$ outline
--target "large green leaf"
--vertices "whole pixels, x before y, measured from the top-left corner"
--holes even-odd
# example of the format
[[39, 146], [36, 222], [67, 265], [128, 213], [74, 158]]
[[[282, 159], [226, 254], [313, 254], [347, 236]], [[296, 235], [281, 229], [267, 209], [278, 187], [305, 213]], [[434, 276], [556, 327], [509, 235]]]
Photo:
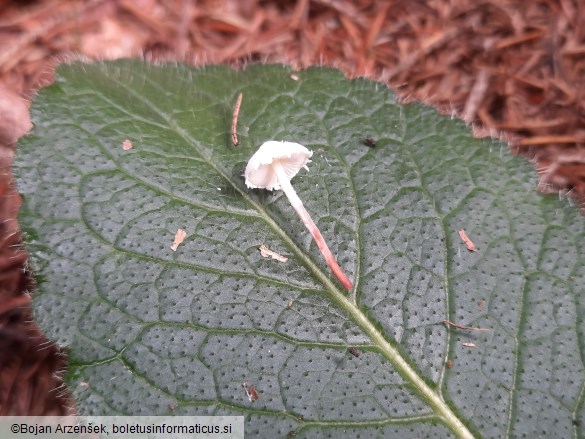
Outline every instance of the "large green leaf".
[[[25, 196], [20, 217], [38, 284], [34, 302], [37, 322], [51, 338], [70, 349], [69, 379], [80, 414], [245, 414], [248, 437], [343, 437], [557, 437], [582, 436], [584, 382], [584, 220], [565, 200], [537, 195], [531, 165], [509, 154], [505, 145], [492, 140], [474, 140], [465, 126], [421, 105], [400, 105], [386, 86], [365, 80], [345, 80], [338, 70], [319, 68], [293, 73], [285, 66], [251, 65], [241, 72], [222, 67], [155, 66], [127, 61], [61, 66], [55, 84], [41, 91], [32, 108], [35, 129], [18, 147], [15, 164], [18, 190]], [[292, 182], [356, 287], [347, 294], [332, 276], [311, 238], [281, 192], [246, 189], [242, 175], [246, 162], [260, 144], [269, 139], [296, 141], [315, 151], [309, 173], [303, 171]], [[240, 147], [231, 145], [230, 128], [233, 105], [240, 91], [244, 94], [238, 125]], [[290, 258], [286, 263], [263, 258], [257, 249], [262, 244]], [[259, 390], [260, 400], [249, 401], [241, 385], [245, 379]], [[466, 331], [444, 326], [446, 319], [462, 325], [487, 327], [493, 331]], [[187, 237], [175, 253], [169, 249], [178, 228], [187, 230]], [[463, 228], [479, 249], [470, 253], [457, 234]], [[368, 134], [378, 141], [374, 148], [363, 144]], [[131, 151], [121, 148], [126, 138], [134, 142]], [[349, 346], [359, 347], [359, 358], [348, 352]]]

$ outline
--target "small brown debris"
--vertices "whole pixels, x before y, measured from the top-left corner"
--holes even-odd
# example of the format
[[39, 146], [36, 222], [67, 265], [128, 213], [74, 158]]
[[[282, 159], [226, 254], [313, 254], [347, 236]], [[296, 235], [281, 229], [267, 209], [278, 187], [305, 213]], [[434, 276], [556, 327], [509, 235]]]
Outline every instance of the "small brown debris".
[[372, 148], [376, 146], [377, 142], [375, 139], [370, 136], [367, 136], [364, 140], [364, 144], [369, 147]]
[[175, 235], [174, 241], [171, 247], [172, 251], [176, 251], [178, 247], [184, 240], [186, 236], [186, 231], [183, 229], [178, 229]]
[[289, 76], [291, 77], [290, 78], [295, 81], [298, 81], [299, 79], [299, 77], [297, 75], [293, 74]]
[[468, 347], [476, 347], [476, 344], [472, 342], [462, 342], [463, 346]]
[[348, 350], [349, 353], [355, 357], [358, 358], [360, 357], [361, 353], [357, 348], [353, 347], [349, 347]]
[[477, 75], [475, 82], [469, 94], [463, 112], [462, 117], [469, 125], [473, 122], [482, 103], [483, 103], [485, 95], [488, 90], [490, 84], [491, 74], [488, 70], [480, 70]]
[[466, 233], [462, 228], [458, 233], [461, 238], [465, 243], [467, 247], [468, 250], [473, 252], [477, 251], [477, 247], [475, 245], [469, 238], [466, 234]]
[[[27, 133], [32, 127], [28, 107], [25, 100], [18, 92], [5, 86], [3, 81], [0, 81], [0, 96], [3, 96], [0, 100], [0, 144], [6, 145], [10, 145], [16, 142], [19, 138]], [[9, 46], [4, 46], [5, 49], [3, 55], [10, 51]], [[4, 9], [8, 10], [9, 6]]]
[[89, 387], [89, 383], [83, 381], [78, 384], [79, 387], [84, 389]]
[[292, 301], [294, 300], [290, 300], [288, 303], [288, 308], [292, 308], [294, 302]]
[[127, 151], [131, 149], [132, 149], [133, 146], [132, 141], [131, 141], [127, 139], [123, 141], [122, 146], [123, 150]]
[[444, 323], [447, 325], [449, 325], [462, 330], [466, 330], [485, 331], [490, 331], [494, 329], [490, 328], [484, 328], [468, 327], [456, 324], [447, 320], [443, 320], [443, 324]]
[[483, 299], [481, 299], [478, 304], [479, 310], [483, 310], [483, 309], [485, 305], [485, 300]]
[[499, 50], [503, 49], [530, 41], [540, 39], [543, 35], [543, 30], [536, 30], [538, 31], [526, 32], [520, 35], [515, 35], [511, 37], [503, 38], [495, 44], [495, 49]]
[[254, 385], [251, 385], [249, 389], [249, 397], [250, 401], [254, 401], [259, 400], [259, 395], [257, 391], [256, 390]]
[[447, 369], [451, 369], [453, 366], [453, 361], [450, 359], [448, 359], [446, 365]]
[[171, 412], [174, 411], [177, 407], [178, 406], [174, 403], [170, 403], [169, 405], [168, 403], [168, 408]]
[[528, 138], [521, 139], [518, 143], [519, 146], [543, 145], [547, 145], [553, 143], [560, 143], [564, 144], [569, 143], [576, 143], [576, 144], [585, 142], [585, 135], [544, 135], [540, 136], [535, 136]]
[[287, 262], [288, 258], [277, 253], [269, 249], [265, 245], [261, 245], [259, 248], [262, 257], [266, 258], [271, 257], [271, 258], [283, 263]]
[[243, 94], [244, 93], [240, 93], [238, 97], [234, 108], [232, 120], [231, 130], [232, 142], [234, 146], [235, 146], [239, 145], [239, 141], [237, 137], [237, 125], [240, 108], [242, 102]]
[[259, 400], [259, 395], [254, 385], [250, 385], [248, 388], [248, 383], [247, 381], [243, 381], [242, 386], [244, 388], [246, 395], [251, 403], [252, 402]]

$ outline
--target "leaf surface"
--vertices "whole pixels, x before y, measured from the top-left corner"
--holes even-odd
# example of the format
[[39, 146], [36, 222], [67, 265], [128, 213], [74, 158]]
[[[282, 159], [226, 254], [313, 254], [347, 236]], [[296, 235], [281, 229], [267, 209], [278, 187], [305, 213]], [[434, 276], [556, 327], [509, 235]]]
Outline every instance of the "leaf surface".
[[[81, 414], [229, 414], [246, 416], [246, 434], [252, 437], [425, 437], [582, 437], [584, 369], [583, 359], [584, 221], [569, 203], [535, 193], [535, 176], [529, 164], [509, 154], [506, 146], [493, 140], [474, 140], [465, 125], [418, 104], [402, 106], [385, 86], [365, 80], [347, 80], [334, 69], [316, 68], [294, 73], [283, 65], [251, 65], [241, 72], [222, 67], [153, 66], [134, 60], [89, 64], [76, 63], [59, 67], [56, 83], [40, 92], [32, 108], [34, 131], [19, 144], [14, 165], [18, 191], [25, 197], [20, 217], [38, 286], [34, 302], [36, 320], [49, 336], [70, 350], [68, 379]], [[301, 171], [292, 183], [355, 287], [349, 294], [332, 277], [314, 242], [282, 193], [246, 189], [242, 175], [249, 156], [266, 140], [290, 140], [314, 150], [309, 172]], [[238, 122], [239, 147], [232, 146], [230, 132], [233, 106], [240, 91], [244, 94]], [[289, 259], [284, 263], [260, 255], [261, 244]], [[466, 331], [443, 325], [444, 319], [464, 326], [485, 327], [492, 331]], [[479, 250], [470, 253], [457, 232], [463, 228]], [[250, 402], [241, 382], [256, 386], [260, 399]], [[170, 249], [178, 228], [188, 233], [175, 252]], [[370, 135], [377, 143], [372, 148], [363, 141]], [[122, 147], [126, 139], [133, 143], [128, 151]], [[347, 351], [357, 347], [358, 357]]]

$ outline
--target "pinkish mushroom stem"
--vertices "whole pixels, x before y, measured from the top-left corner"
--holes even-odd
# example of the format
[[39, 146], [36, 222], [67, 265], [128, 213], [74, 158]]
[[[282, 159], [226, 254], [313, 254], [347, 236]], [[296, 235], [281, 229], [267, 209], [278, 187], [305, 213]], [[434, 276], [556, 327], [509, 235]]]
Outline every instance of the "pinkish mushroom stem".
[[342, 270], [326, 243], [321, 233], [302, 203], [296, 192], [290, 183], [290, 179], [280, 163], [274, 162], [272, 165], [273, 169], [277, 176], [281, 188], [289, 200], [291, 204], [313, 237], [332, 272], [347, 291], [352, 289], [353, 285], [346, 274]]

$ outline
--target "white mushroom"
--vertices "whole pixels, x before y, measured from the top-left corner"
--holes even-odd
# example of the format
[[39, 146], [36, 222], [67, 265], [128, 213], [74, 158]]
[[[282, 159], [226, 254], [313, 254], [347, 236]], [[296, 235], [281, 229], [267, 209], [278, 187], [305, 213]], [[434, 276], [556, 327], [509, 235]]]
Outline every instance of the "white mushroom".
[[245, 182], [248, 188], [263, 188], [269, 190], [282, 190], [315, 240], [327, 263], [335, 276], [346, 289], [351, 290], [353, 286], [347, 275], [343, 272], [327, 245], [322, 235], [303, 205], [300, 199], [291, 185], [290, 180], [303, 168], [308, 170], [307, 166], [313, 153], [302, 145], [292, 142], [268, 141], [261, 145], [257, 152], [250, 158], [245, 171]]

